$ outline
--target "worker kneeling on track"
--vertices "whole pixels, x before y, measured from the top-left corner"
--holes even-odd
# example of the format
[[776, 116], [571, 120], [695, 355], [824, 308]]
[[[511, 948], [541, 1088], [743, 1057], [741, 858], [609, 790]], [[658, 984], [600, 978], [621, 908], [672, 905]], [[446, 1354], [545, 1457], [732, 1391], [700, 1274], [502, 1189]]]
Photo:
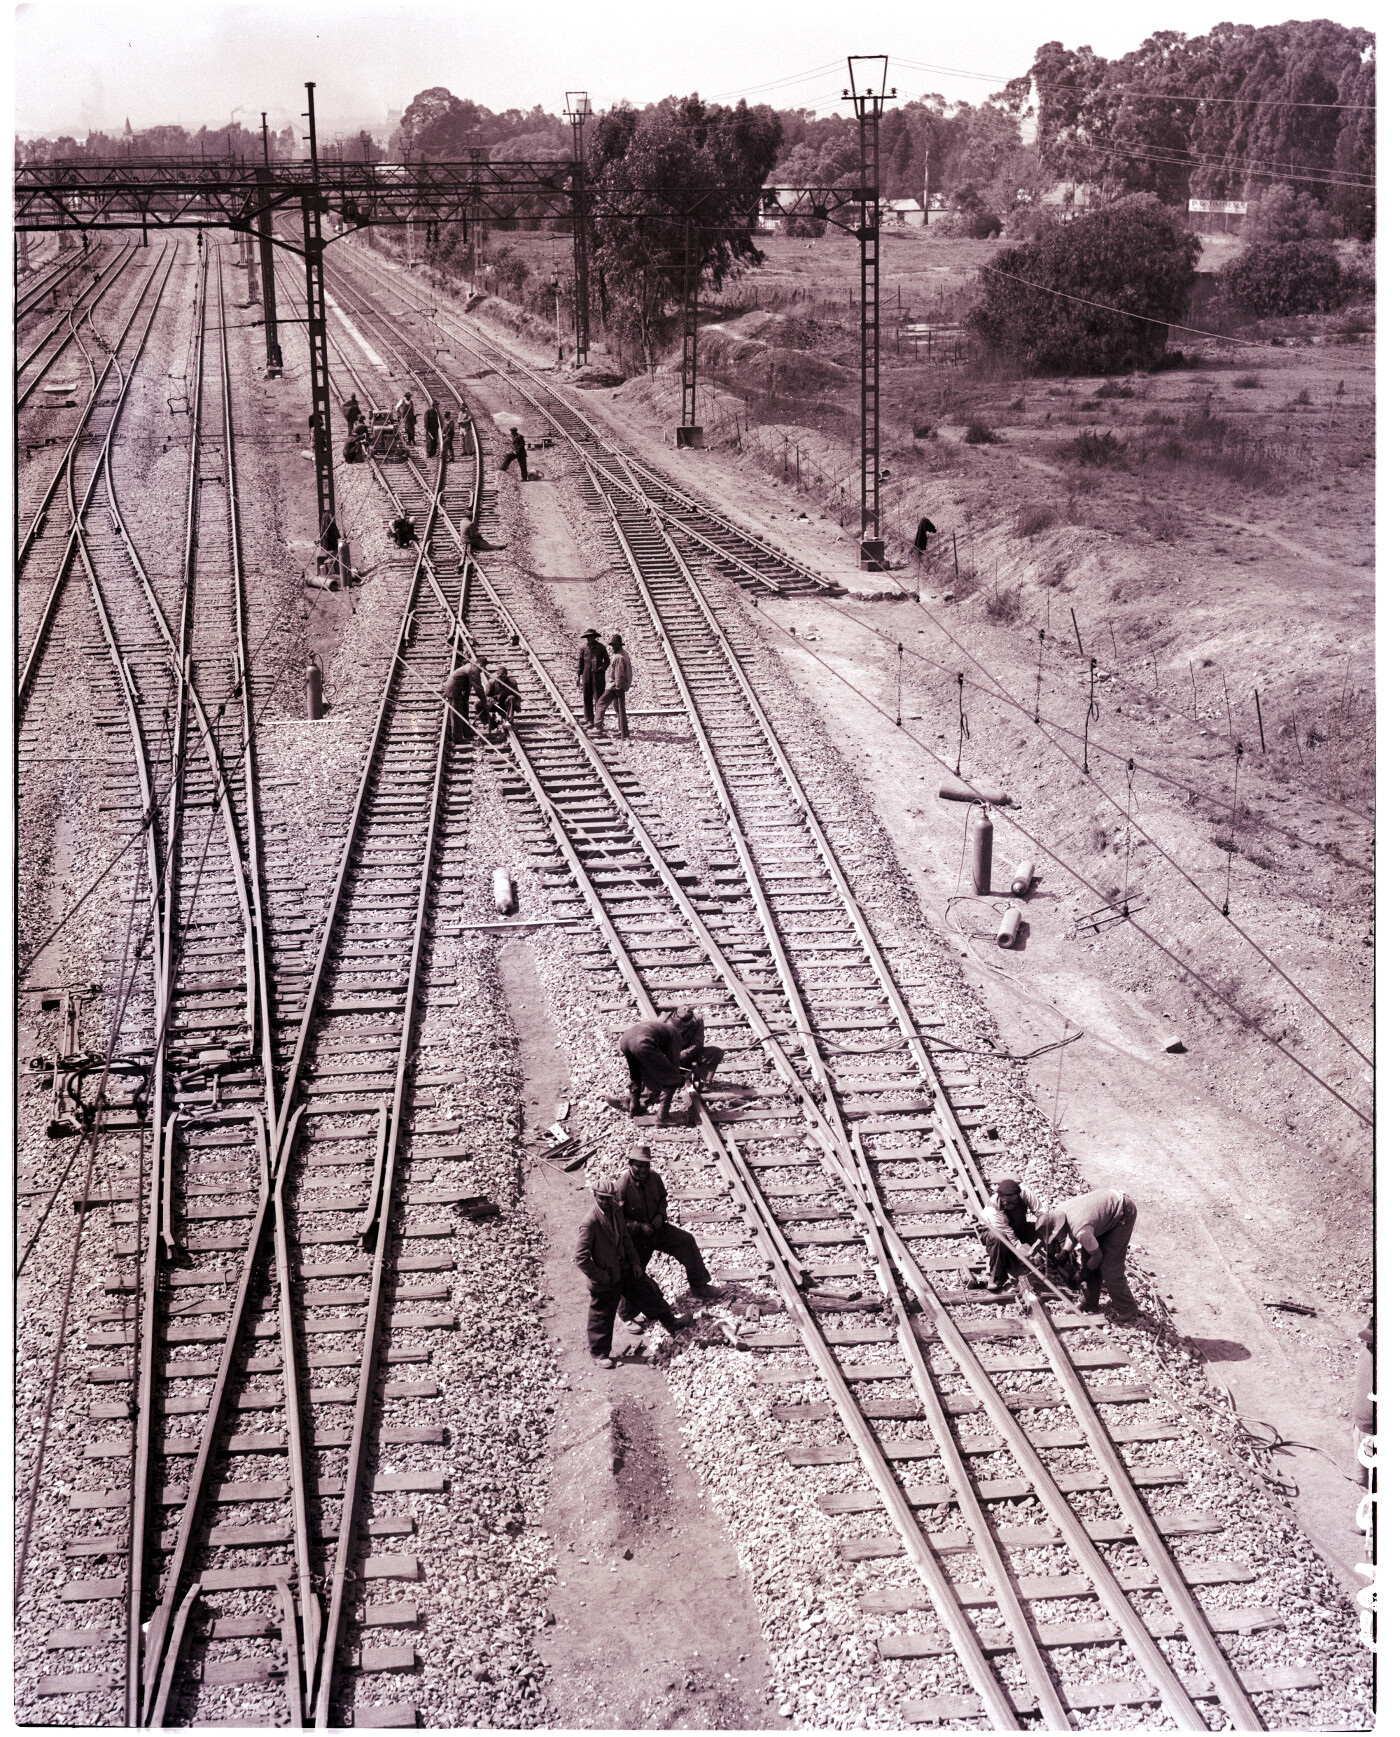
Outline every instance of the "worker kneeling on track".
[[609, 1181], [594, 1188], [595, 1206], [581, 1228], [574, 1260], [590, 1283], [590, 1299], [587, 1318], [587, 1337], [590, 1354], [606, 1369], [615, 1366], [611, 1353], [613, 1328], [619, 1304], [625, 1301], [630, 1312], [658, 1320], [666, 1331], [674, 1335], [694, 1319], [690, 1314], [676, 1315], [655, 1282], [645, 1274], [624, 1218], [620, 1186]]
[[[691, 1294], [702, 1299], [713, 1299], [726, 1294], [711, 1283], [711, 1278], [694, 1236], [667, 1220], [667, 1192], [663, 1179], [653, 1171], [649, 1147], [640, 1144], [629, 1157], [629, 1175], [619, 1184], [619, 1197], [627, 1230], [630, 1235], [642, 1271], [657, 1250], [672, 1257], [684, 1267]], [[629, 1318], [629, 1305], [624, 1301], [622, 1308], [624, 1318]]]
[[1047, 1264], [1079, 1251], [1083, 1266], [1084, 1308], [1090, 1312], [1099, 1309], [1101, 1290], [1106, 1282], [1110, 1302], [1119, 1316], [1135, 1317], [1140, 1311], [1127, 1283], [1125, 1268], [1126, 1255], [1136, 1219], [1136, 1206], [1129, 1196], [1118, 1190], [1102, 1189], [1071, 1197], [1038, 1214], [1035, 1228], [1045, 1249]]
[[[985, 1284], [998, 1291], [1025, 1269], [1016, 1257], [1014, 1244], [1025, 1245], [1028, 1251], [1035, 1246], [1037, 1237], [1036, 1220], [1041, 1204], [1034, 1194], [1012, 1179], [1002, 1179], [996, 1183], [994, 1194], [982, 1212], [983, 1224], [978, 1227], [978, 1234], [987, 1255], [988, 1272]], [[984, 1281], [974, 1279], [973, 1283], [980, 1286]]]
[[718, 1046], [707, 1046], [705, 1040], [706, 1034], [703, 1020], [694, 1008], [688, 1007], [676, 1010], [667, 1017], [666, 1022], [675, 1034], [674, 1045], [677, 1064], [689, 1073], [697, 1087], [711, 1084], [725, 1053]]

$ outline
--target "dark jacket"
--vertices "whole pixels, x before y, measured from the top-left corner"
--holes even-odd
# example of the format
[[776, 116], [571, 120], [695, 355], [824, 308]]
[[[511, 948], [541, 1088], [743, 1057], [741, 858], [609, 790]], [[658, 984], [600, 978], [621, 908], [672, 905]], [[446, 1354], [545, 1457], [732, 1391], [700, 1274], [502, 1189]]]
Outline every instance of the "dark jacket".
[[595, 1287], [619, 1287], [625, 1277], [639, 1271], [638, 1258], [623, 1219], [621, 1206], [614, 1198], [604, 1201], [595, 1200], [595, 1206], [581, 1228], [575, 1254], [575, 1262]]
[[599, 639], [585, 639], [580, 649], [577, 668], [577, 674], [580, 682], [591, 674], [595, 682], [600, 682], [605, 678], [609, 659], [607, 651]]
[[526, 456], [527, 444], [523, 435], [517, 431], [512, 437], [512, 448], [514, 453], [522, 459]]
[[621, 1203], [624, 1216], [629, 1225], [635, 1224], [646, 1229], [658, 1228], [654, 1221], [665, 1222], [667, 1209], [667, 1191], [662, 1178], [651, 1170], [639, 1181], [630, 1171], [621, 1188]]

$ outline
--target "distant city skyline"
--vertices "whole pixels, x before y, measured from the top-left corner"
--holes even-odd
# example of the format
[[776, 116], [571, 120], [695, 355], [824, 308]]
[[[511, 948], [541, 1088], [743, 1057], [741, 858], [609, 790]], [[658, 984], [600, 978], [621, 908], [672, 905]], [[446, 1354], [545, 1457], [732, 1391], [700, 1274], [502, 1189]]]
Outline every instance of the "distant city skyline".
[[1057, 39], [1113, 58], [1161, 28], [1200, 34], [1225, 19], [1257, 25], [1283, 22], [1298, 12], [1283, 0], [1177, 0], [1157, 13], [1096, 0], [1071, 0], [1053, 9], [1024, 0], [940, 18], [921, 0], [888, 0], [874, 31], [869, 20], [829, 0], [757, 9], [742, 0], [713, 0], [699, 33], [693, 19], [634, 0], [618, 0], [603, 10], [549, 0], [515, 11], [476, 3], [425, 8], [421, 0], [380, 0], [377, 5], [304, 0], [278, 7], [260, 4], [174, 6], [129, 0], [119, 8], [102, 0], [30, 0], [14, 9], [15, 125], [20, 137], [71, 135], [171, 124], [215, 129], [230, 118], [254, 127], [264, 106], [272, 126], [301, 125], [305, 78], [317, 81], [318, 128], [329, 138], [367, 130], [382, 139], [417, 91], [441, 84], [494, 110], [535, 107], [560, 114], [567, 89], [586, 89], [600, 110], [624, 99], [639, 105], [695, 90], [706, 100], [840, 111], [848, 52], [886, 52], [891, 58], [889, 79], [903, 99], [931, 92], [976, 103], [1027, 69], [1040, 43]]

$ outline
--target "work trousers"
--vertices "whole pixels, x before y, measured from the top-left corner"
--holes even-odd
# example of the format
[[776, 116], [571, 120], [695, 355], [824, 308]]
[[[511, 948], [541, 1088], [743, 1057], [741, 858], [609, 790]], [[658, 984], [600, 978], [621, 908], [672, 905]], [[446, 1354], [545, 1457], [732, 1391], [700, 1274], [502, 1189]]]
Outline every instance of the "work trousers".
[[648, 1265], [652, 1254], [658, 1251], [670, 1256], [683, 1266], [690, 1288], [694, 1290], [709, 1283], [710, 1274], [693, 1235], [677, 1226], [666, 1221], [658, 1231], [629, 1222], [629, 1228], [637, 1255], [644, 1268]]
[[407, 444], [411, 446], [416, 442], [416, 418], [409, 416], [405, 416], [403, 426], [404, 438]]
[[1138, 1306], [1127, 1283], [1125, 1269], [1126, 1255], [1136, 1218], [1136, 1206], [1125, 1194], [1120, 1221], [1098, 1239], [1102, 1259], [1099, 1267], [1085, 1274], [1085, 1303], [1090, 1309], [1098, 1306], [1102, 1288], [1106, 1286], [1110, 1302], [1119, 1310], [1128, 1314], [1137, 1313]]
[[977, 1233], [987, 1255], [989, 1284], [994, 1289], [1002, 1289], [1009, 1280], [1014, 1283], [1016, 1279], [1025, 1269], [1016, 1259], [1011, 1249], [988, 1226], [980, 1226]]
[[437, 456], [438, 440], [436, 432], [430, 428], [425, 428], [425, 449], [426, 457], [432, 458]]
[[525, 453], [518, 453], [513, 450], [504, 458], [499, 468], [501, 472], [507, 471], [512, 463], [518, 463], [521, 480], [525, 480], [527, 475], [527, 459]]
[[617, 712], [622, 738], [629, 738], [629, 727], [626, 704], [626, 691], [612, 686], [606, 686], [595, 708], [595, 725], [601, 732], [605, 727], [606, 714], [609, 708], [615, 706]]
[[668, 1057], [655, 1050], [646, 1050], [635, 1054], [624, 1050], [632, 1090], [657, 1093], [670, 1092], [687, 1083], [687, 1076], [673, 1065]]
[[713, 1078], [724, 1057], [724, 1050], [717, 1046], [705, 1046], [697, 1052], [686, 1052], [684, 1063], [691, 1071], [695, 1083], [699, 1085], [708, 1084]]
[[657, 1284], [643, 1272], [626, 1275], [619, 1284], [601, 1284], [590, 1282], [590, 1298], [587, 1319], [588, 1351], [597, 1358], [610, 1355], [614, 1324], [619, 1303], [625, 1299], [631, 1312], [660, 1321], [670, 1332], [676, 1329], [675, 1316]]
[[582, 685], [583, 697], [583, 708], [585, 720], [591, 728], [595, 723], [595, 708], [604, 688], [604, 678], [585, 672]]

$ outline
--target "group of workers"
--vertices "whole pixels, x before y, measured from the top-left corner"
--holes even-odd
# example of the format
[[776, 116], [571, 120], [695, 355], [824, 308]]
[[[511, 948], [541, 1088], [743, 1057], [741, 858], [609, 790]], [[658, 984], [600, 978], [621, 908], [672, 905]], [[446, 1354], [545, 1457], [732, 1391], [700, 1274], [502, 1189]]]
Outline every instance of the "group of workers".
[[[423, 418], [426, 456], [431, 459], [438, 455], [439, 443], [445, 460], [452, 461], [456, 456], [457, 420], [451, 406], [440, 413], [435, 400], [430, 399]], [[371, 450], [372, 430], [353, 392], [343, 407], [349, 433], [343, 449], [343, 459], [350, 463], [362, 462]], [[416, 445], [417, 413], [411, 392], [406, 391], [393, 407], [392, 415], [405, 446], [410, 447]]]
[[504, 728], [513, 728], [521, 703], [519, 690], [507, 667], [502, 664], [492, 678], [474, 651], [449, 676], [442, 691], [449, 708], [450, 743], [455, 743], [467, 740], [471, 732], [470, 711], [472, 699], [476, 702], [476, 718], [494, 740]]
[[606, 716], [609, 708], [616, 709], [621, 736], [626, 740], [630, 734], [626, 698], [634, 679], [632, 662], [620, 634], [614, 633], [606, 647], [597, 629], [591, 628], [584, 633], [578, 658], [576, 682], [582, 691], [582, 706], [585, 726], [606, 735]]
[[1118, 1189], [1098, 1189], [1048, 1204], [1015, 1179], [1001, 1179], [984, 1211], [979, 1233], [989, 1261], [986, 1284], [999, 1290], [1023, 1263], [1017, 1252], [1021, 1247], [1040, 1250], [1048, 1276], [1069, 1288], [1082, 1288], [1084, 1309], [1097, 1312], [1105, 1285], [1114, 1311], [1127, 1319], [1140, 1313], [1126, 1279], [1125, 1260], [1136, 1219], [1136, 1206], [1130, 1197]]

